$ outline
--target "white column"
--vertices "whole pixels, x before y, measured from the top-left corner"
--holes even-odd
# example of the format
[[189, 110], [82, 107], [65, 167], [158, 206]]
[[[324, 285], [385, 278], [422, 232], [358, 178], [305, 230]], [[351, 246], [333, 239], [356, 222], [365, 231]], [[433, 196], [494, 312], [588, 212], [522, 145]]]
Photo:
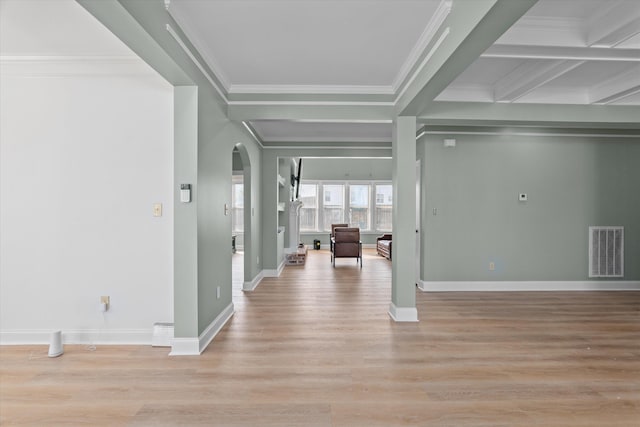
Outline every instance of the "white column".
[[393, 241], [392, 264], [392, 294], [389, 314], [395, 321], [410, 322], [418, 321], [416, 305], [415, 271], [416, 195], [416, 118], [412, 116], [402, 116], [396, 118], [393, 124], [392, 151], [393, 207]]

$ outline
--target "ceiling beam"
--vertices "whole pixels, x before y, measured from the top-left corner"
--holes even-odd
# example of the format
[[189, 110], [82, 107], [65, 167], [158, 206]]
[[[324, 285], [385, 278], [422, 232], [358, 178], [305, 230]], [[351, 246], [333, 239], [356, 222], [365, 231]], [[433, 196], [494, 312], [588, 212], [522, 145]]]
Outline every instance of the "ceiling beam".
[[523, 63], [497, 82], [494, 86], [494, 98], [495, 102], [513, 102], [541, 86], [563, 75], [584, 63], [584, 61], [568, 61], [556, 60], [552, 61], [544, 60], [532, 60]]
[[426, 54], [421, 65], [413, 78], [400, 93], [396, 101], [396, 115], [418, 115], [463, 71], [489, 47], [527, 11], [538, 0], [458, 0], [453, 3], [452, 9], [442, 25], [440, 31], [433, 38], [434, 42], [426, 49]]
[[390, 123], [393, 116], [393, 103], [371, 103], [363, 105], [354, 105], [347, 103], [342, 105], [330, 103], [323, 105], [319, 103], [298, 103], [276, 102], [260, 104], [252, 103], [242, 104], [231, 102], [227, 108], [228, 119], [238, 121], [265, 120], [287, 120], [310, 121], [339, 122], [348, 122], [355, 123], [359, 122]]
[[640, 65], [636, 65], [629, 70], [619, 74], [589, 89], [589, 99], [592, 104], [609, 104], [640, 92]]
[[596, 47], [614, 47], [620, 44], [634, 36], [640, 33], [640, 16], [634, 20], [599, 38], [595, 37], [593, 43], [589, 46]]
[[[193, 85], [193, 81], [176, 62], [154, 38], [150, 36], [145, 27], [139, 23], [123, 5], [118, 0], [77, 0], [77, 2], [96, 18], [172, 85], [176, 86]], [[161, 3], [155, 4], [147, 3], [149, 13], [166, 14], [165, 10]]]
[[598, 11], [587, 20], [587, 45], [593, 47], [613, 47], [640, 33], [640, 3], [636, 0], [627, 0], [618, 2], [603, 2], [603, 9]]
[[639, 129], [640, 106], [588, 105], [534, 104], [475, 103], [449, 102], [440, 101], [432, 103], [426, 111], [417, 118], [419, 122], [431, 125], [527, 126], [575, 127], [596, 128], [602, 128]]
[[601, 61], [609, 61], [640, 62], [640, 52], [636, 49], [607, 49], [592, 47], [568, 47], [546, 46], [504, 45], [494, 45], [487, 49], [480, 57], [487, 58], [537, 59], [565, 60], [588, 61], [586, 60]]

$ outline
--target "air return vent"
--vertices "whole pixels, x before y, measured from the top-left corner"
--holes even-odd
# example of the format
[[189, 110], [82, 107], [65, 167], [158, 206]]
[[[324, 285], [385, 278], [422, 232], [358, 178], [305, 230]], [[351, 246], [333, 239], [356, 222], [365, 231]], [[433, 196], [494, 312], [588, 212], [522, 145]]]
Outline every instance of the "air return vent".
[[624, 273], [623, 257], [624, 243], [624, 228], [613, 226], [593, 226], [589, 228], [589, 277], [623, 277]]

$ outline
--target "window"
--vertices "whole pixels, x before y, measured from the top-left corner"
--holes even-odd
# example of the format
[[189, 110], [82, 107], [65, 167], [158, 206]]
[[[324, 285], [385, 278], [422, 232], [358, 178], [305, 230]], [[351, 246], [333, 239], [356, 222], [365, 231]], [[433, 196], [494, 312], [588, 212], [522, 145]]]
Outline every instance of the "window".
[[331, 224], [344, 222], [344, 192], [345, 186], [342, 184], [332, 184], [328, 185], [323, 185], [324, 202], [323, 205], [323, 215], [324, 221], [323, 230], [330, 231], [331, 227]]
[[318, 227], [318, 194], [317, 196], [318, 186], [315, 184], [300, 184], [300, 199], [303, 204], [300, 213], [300, 231], [315, 231]]
[[390, 232], [392, 228], [392, 186], [390, 182], [361, 181], [348, 182], [344, 181], [307, 181], [300, 183], [300, 199], [303, 203], [300, 219], [300, 227], [302, 232], [315, 232], [330, 231], [331, 224], [346, 223], [353, 227], [358, 227], [362, 231], [374, 233], [383, 232]]
[[357, 227], [364, 231], [370, 230], [370, 185], [366, 184], [355, 184], [349, 186], [349, 225], [352, 227]]
[[232, 231], [242, 233], [244, 230], [244, 191], [243, 176], [234, 176], [232, 180], [232, 199], [231, 203], [232, 211]]
[[391, 231], [392, 229], [392, 185], [388, 184], [377, 184], [375, 187], [376, 196], [375, 213], [376, 222], [375, 229], [382, 231]]

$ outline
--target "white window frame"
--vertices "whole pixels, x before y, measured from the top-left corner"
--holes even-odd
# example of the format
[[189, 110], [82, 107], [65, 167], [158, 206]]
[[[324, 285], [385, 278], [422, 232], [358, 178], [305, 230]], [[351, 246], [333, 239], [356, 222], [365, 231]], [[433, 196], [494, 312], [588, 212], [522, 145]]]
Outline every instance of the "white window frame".
[[348, 223], [348, 210], [350, 207], [350, 185], [368, 185], [370, 189], [369, 192], [369, 219], [370, 229], [360, 231], [364, 233], [378, 234], [391, 232], [393, 230], [379, 230], [375, 228], [376, 222], [376, 185], [392, 185], [392, 181], [380, 180], [309, 180], [303, 179], [300, 184], [309, 184], [316, 185], [317, 191], [317, 219], [316, 230], [310, 230], [300, 231], [304, 234], [323, 233], [331, 231], [324, 229], [324, 185], [344, 185], [343, 199], [343, 214], [342, 223]]
[[[321, 188], [316, 181], [304, 181], [304, 180], [300, 182], [300, 185], [314, 185], [316, 188], [316, 203], [315, 210], [316, 208], [316, 213], [315, 230], [302, 229], [301, 227], [300, 233], [314, 233], [319, 228], [320, 220], [320, 206], [323, 202], [321, 204], [320, 196], [321, 192]], [[303, 204], [302, 208], [306, 207]]]

